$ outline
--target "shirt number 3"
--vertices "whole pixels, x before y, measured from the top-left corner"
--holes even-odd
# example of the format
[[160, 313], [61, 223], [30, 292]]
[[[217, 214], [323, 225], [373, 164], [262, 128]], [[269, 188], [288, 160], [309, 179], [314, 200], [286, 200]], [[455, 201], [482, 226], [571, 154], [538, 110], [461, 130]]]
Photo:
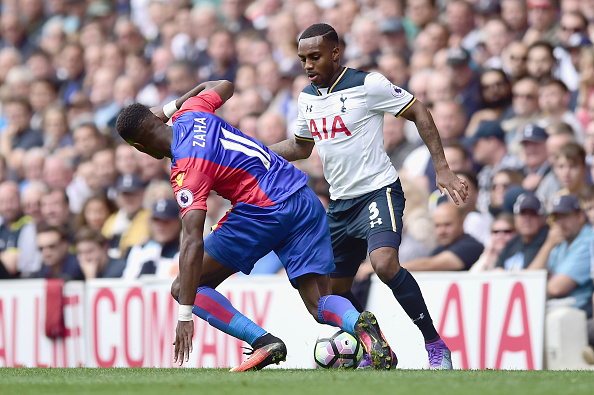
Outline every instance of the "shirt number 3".
[[376, 225], [380, 225], [382, 224], [382, 220], [379, 216], [379, 209], [377, 208], [377, 204], [376, 202], [372, 202], [369, 206], [368, 208], [370, 212], [371, 215], [369, 216], [370, 222], [370, 226], [372, 229]]

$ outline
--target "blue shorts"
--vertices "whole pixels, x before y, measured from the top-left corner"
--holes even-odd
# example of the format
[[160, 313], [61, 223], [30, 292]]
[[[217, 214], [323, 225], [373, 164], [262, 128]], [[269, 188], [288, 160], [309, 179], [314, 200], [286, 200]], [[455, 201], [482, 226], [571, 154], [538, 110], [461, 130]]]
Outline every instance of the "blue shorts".
[[296, 279], [301, 276], [312, 273], [324, 275], [331, 273], [335, 268], [330, 239], [330, 234], [325, 211], [319, 199], [309, 187], [304, 186], [284, 202], [268, 207], [260, 207], [243, 203], [235, 205], [224, 222], [220, 223], [218, 228], [209, 234], [204, 240], [205, 251], [223, 265], [233, 270], [249, 274], [257, 261], [271, 251], [275, 252], [282, 263], [292, 284], [296, 286]]
[[400, 179], [393, 183], [353, 199], [337, 200], [331, 202], [328, 209], [328, 217], [336, 266], [336, 270], [330, 276], [336, 278], [354, 277], [360, 264], [367, 257], [367, 252], [382, 247], [391, 247], [398, 249], [400, 244], [402, 231], [402, 218], [405, 201]]

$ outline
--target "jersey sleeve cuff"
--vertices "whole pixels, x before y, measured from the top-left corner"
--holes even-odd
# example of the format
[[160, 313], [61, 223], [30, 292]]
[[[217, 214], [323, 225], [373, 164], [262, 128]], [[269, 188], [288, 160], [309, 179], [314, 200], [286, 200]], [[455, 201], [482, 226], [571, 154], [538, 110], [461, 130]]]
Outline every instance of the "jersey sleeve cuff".
[[407, 109], [411, 107], [416, 100], [416, 99], [417, 98], [413, 97], [406, 106], [404, 106], [396, 115], [395, 113], [395, 117], [398, 117], [404, 113]]
[[311, 142], [315, 141], [314, 140], [313, 138], [308, 138], [295, 135], [295, 139], [298, 140], [306, 141]]

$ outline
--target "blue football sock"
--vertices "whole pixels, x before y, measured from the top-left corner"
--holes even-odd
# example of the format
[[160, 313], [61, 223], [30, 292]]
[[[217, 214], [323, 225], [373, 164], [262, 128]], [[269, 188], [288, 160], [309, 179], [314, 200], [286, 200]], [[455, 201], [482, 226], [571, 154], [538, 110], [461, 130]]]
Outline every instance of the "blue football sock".
[[350, 289], [349, 291], [346, 292], [338, 295], [347, 299], [352, 303], [356, 310], [360, 312], [364, 311], [364, 309], [360, 302]]
[[433, 341], [439, 336], [434, 326], [418, 284], [414, 278], [405, 268], [401, 268], [395, 276], [391, 280], [386, 283], [393, 293], [395, 297], [409, 317], [418, 327], [422, 333], [426, 343]]
[[243, 340], [252, 345], [256, 339], [267, 333], [265, 330], [246, 317], [234, 308], [228, 299], [211, 287], [198, 287], [193, 309], [193, 313], [207, 322], [212, 326], [226, 333], [239, 339]]
[[320, 298], [318, 306], [318, 321], [321, 323], [327, 324], [338, 327], [356, 337], [354, 328], [360, 314], [349, 300], [337, 295], [327, 295]]

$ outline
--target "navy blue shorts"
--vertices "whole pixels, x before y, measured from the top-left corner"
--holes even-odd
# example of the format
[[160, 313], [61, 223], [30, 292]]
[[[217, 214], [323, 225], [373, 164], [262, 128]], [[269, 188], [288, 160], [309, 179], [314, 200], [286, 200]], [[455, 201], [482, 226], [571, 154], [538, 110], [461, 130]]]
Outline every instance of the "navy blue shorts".
[[360, 264], [366, 258], [368, 250], [370, 252], [380, 247], [391, 247], [398, 249], [401, 241], [402, 223], [402, 218], [405, 200], [400, 180], [387, 186], [353, 199], [331, 201], [328, 210], [328, 218], [336, 269], [330, 276], [334, 278], [354, 277]]
[[335, 268], [331, 246], [329, 229], [324, 208], [319, 199], [309, 187], [305, 186], [283, 202], [270, 207], [260, 207], [243, 203], [236, 204], [223, 222], [219, 223], [219, 227], [208, 235], [204, 240], [205, 251], [223, 265], [233, 270], [249, 274], [257, 261], [271, 251], [275, 252], [282, 263], [292, 284], [296, 286], [295, 279], [303, 275], [313, 273], [325, 275], [331, 273]]

